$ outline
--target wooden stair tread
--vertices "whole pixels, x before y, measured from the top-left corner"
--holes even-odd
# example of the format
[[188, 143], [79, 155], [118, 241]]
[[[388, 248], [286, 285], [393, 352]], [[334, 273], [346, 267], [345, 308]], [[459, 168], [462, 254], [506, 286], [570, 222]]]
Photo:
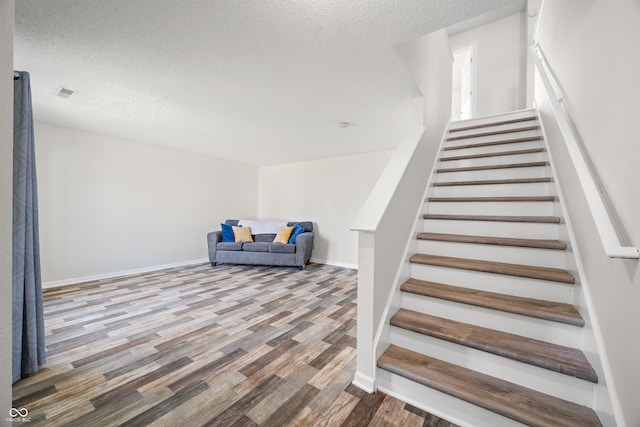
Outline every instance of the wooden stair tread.
[[480, 260], [461, 258], [424, 254], [417, 254], [410, 257], [410, 262], [428, 265], [460, 269], [497, 274], [551, 281], [571, 284], [575, 283], [575, 279], [570, 273], [563, 269], [517, 264]]
[[505, 120], [493, 122], [467, 126], [458, 128], [450, 129], [449, 132], [452, 133], [456, 132], [469, 130], [495, 126], [504, 125], [522, 122], [527, 121], [535, 120], [538, 118], [535, 116], [526, 117], [515, 119]]
[[485, 236], [449, 234], [426, 232], [418, 234], [417, 239], [423, 240], [443, 241], [461, 243], [486, 244], [490, 245], [509, 246], [559, 250], [566, 250], [567, 244], [557, 240], [535, 239], [527, 239]]
[[533, 427], [577, 427], [602, 426], [595, 412], [590, 408], [550, 396], [546, 394], [478, 372], [437, 359], [391, 344], [377, 361], [378, 367], [416, 382]]
[[390, 320], [391, 325], [436, 338], [504, 357], [594, 383], [598, 383], [598, 377], [582, 351], [572, 348], [496, 330], [486, 328], [405, 309], [399, 309]]
[[489, 136], [520, 132], [536, 130], [540, 127], [537, 125], [533, 126], [529, 126], [517, 128], [500, 130], [485, 132], [476, 133], [472, 134], [455, 136], [447, 138], [447, 141], [451, 141], [465, 139], [480, 137]]
[[509, 216], [487, 215], [471, 215], [449, 214], [423, 214], [423, 219], [450, 220], [484, 221], [509, 222], [520, 222], [543, 223], [559, 223], [561, 218], [554, 216]]
[[551, 202], [555, 201], [555, 196], [501, 196], [499, 197], [429, 197], [428, 202]]
[[476, 148], [516, 143], [529, 142], [538, 141], [542, 139], [541, 136], [533, 136], [531, 137], [517, 138], [479, 143], [452, 146], [444, 147], [442, 151], [449, 151], [463, 149]]
[[481, 166], [465, 167], [453, 168], [440, 168], [435, 171], [438, 173], [461, 172], [502, 169], [515, 168], [538, 167], [543, 167], [548, 165], [548, 162], [544, 161], [537, 162], [514, 163], [508, 164], [489, 165]]
[[546, 183], [551, 182], [551, 178], [547, 177], [543, 177], [539, 178], [520, 178], [510, 179], [488, 180], [459, 181], [436, 182], [432, 184], [434, 187], [453, 186], [476, 185], [486, 185], [509, 184], [517, 184], [540, 183]]
[[544, 148], [531, 148], [533, 149], [516, 150], [510, 151], [492, 152], [469, 155], [459, 156], [441, 157], [439, 161], [444, 161], [461, 160], [482, 158], [489, 157], [494, 157], [511, 155], [526, 154], [532, 154], [542, 152], [544, 151]]
[[574, 307], [569, 304], [503, 294], [421, 280], [411, 278], [401, 285], [401, 291], [406, 292], [491, 309], [511, 313], [582, 327], [585, 325], [585, 321]]

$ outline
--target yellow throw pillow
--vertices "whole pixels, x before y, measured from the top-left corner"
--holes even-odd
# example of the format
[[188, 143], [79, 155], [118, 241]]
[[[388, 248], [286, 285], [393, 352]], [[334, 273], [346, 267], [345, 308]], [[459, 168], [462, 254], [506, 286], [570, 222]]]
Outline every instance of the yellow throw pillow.
[[251, 227], [243, 227], [233, 226], [233, 231], [235, 239], [235, 242], [254, 242], [251, 231]]
[[291, 234], [294, 227], [290, 227], [280, 226], [277, 234], [273, 242], [276, 243], [288, 243]]

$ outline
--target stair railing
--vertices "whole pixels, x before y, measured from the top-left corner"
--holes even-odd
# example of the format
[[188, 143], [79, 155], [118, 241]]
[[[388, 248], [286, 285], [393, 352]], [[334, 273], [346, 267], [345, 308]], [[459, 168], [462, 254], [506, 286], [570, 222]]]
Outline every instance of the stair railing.
[[627, 258], [636, 259], [640, 258], [640, 251], [635, 247], [623, 245], [619, 238], [608, 210], [585, 158], [572, 128], [568, 117], [562, 106], [564, 96], [539, 45], [535, 44], [530, 49], [535, 65], [550, 101], [553, 113], [564, 140], [580, 182], [606, 254], [609, 258]]

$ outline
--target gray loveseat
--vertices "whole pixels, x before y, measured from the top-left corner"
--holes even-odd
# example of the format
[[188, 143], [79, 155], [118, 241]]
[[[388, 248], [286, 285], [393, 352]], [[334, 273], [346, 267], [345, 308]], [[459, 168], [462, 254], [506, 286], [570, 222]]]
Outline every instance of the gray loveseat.
[[[303, 268], [310, 259], [314, 241], [313, 223], [305, 221], [296, 223], [304, 228], [304, 232], [298, 235], [294, 244], [273, 243], [276, 234], [266, 233], [253, 235], [254, 242], [222, 242], [222, 230], [209, 232], [207, 236], [208, 241], [209, 259], [213, 266], [223, 263], [280, 266], [292, 266]], [[239, 220], [229, 219], [224, 223], [233, 226], [238, 224]], [[287, 222], [287, 226], [293, 226], [296, 222]]]

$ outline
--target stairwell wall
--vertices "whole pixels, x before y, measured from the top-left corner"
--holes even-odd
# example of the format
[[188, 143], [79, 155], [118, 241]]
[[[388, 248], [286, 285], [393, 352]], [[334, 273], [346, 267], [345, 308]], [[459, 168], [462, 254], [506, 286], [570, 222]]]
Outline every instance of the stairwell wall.
[[[535, 38], [544, 52], [550, 67], [564, 95], [563, 105], [572, 121], [584, 151], [600, 184], [605, 198], [617, 216], [623, 234], [631, 245], [640, 246], [640, 224], [637, 220], [640, 209], [640, 194], [634, 186], [640, 181], [640, 171], [637, 166], [640, 150], [633, 124], [640, 111], [640, 59], [635, 53], [640, 35], [640, 4], [635, 0], [595, 1], [566, 0], [562, 2], [544, 2]], [[610, 259], [605, 254], [592, 216], [583, 214], [589, 210], [577, 176], [562, 144], [558, 144], [559, 136], [548, 130], [549, 141], [558, 169], [558, 181], [562, 188], [586, 278], [586, 285], [594, 309], [590, 316], [597, 326], [604, 349], [604, 360], [610, 375], [608, 387], [613, 390], [618, 425], [640, 426], [640, 408], [637, 404], [640, 380], [640, 371], [637, 366], [640, 355], [640, 342], [632, 337], [640, 337], [640, 314], [636, 308], [640, 298], [640, 263], [636, 260]], [[546, 128], [552, 129], [552, 114], [542, 101], [538, 85], [536, 91], [536, 104]]]
[[477, 70], [475, 94], [477, 106], [475, 117], [482, 117], [522, 109], [526, 107], [526, 68], [527, 64], [526, 49], [526, 25], [523, 12], [515, 14], [478, 27], [459, 33], [450, 35], [450, 44], [454, 49], [472, 44], [476, 45], [476, 55], [473, 59]]
[[396, 47], [399, 57], [406, 67], [418, 90], [424, 98], [423, 115], [424, 132], [413, 140], [409, 139], [401, 143], [391, 157], [385, 169], [351, 228], [359, 232], [358, 241], [359, 247], [358, 262], [359, 266], [357, 336], [358, 341], [356, 374], [354, 383], [365, 390], [371, 391], [375, 389], [376, 352], [375, 341], [380, 325], [385, 319], [385, 314], [390, 296], [396, 285], [401, 279], [407, 259], [406, 252], [431, 174], [431, 170], [450, 118], [452, 57], [447, 35], [444, 31], [436, 31]]

